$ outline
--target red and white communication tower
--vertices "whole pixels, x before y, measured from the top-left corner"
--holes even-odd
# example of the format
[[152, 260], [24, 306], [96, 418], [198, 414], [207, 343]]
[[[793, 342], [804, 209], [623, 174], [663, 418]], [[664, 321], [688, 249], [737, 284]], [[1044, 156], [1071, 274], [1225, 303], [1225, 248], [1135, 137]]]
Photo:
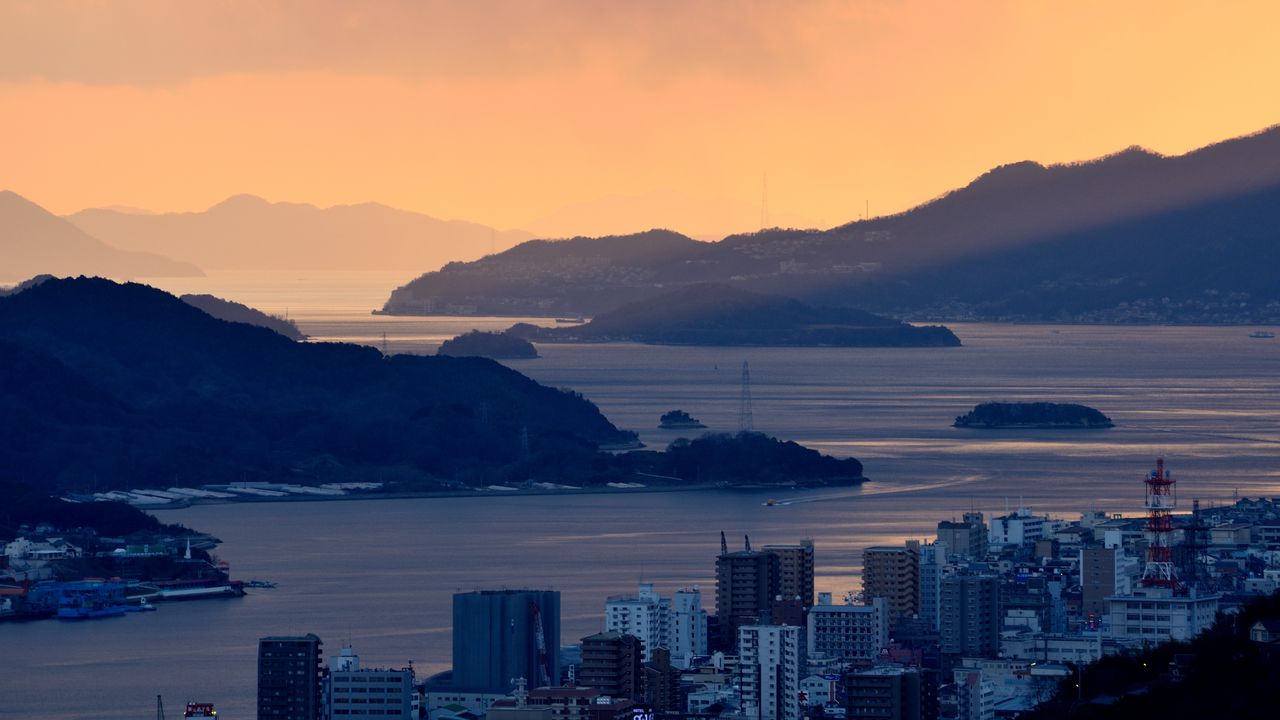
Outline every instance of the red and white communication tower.
[[1176, 589], [1178, 584], [1174, 574], [1173, 553], [1173, 528], [1172, 513], [1176, 506], [1176, 496], [1175, 483], [1170, 474], [1165, 471], [1163, 458], [1159, 458], [1155, 469], [1149, 473], [1145, 480], [1145, 505], [1148, 515], [1145, 531], [1149, 542], [1143, 576], [1141, 584], [1146, 587], [1159, 587]]

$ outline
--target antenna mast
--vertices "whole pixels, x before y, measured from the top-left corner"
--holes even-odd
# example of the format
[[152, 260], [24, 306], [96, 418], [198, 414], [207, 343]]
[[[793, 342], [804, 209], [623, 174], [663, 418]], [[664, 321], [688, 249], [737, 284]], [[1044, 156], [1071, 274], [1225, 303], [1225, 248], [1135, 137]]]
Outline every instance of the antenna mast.
[[1150, 472], [1145, 480], [1145, 507], [1148, 512], [1148, 520], [1144, 529], [1150, 538], [1142, 581], [1143, 586], [1176, 589], [1178, 584], [1174, 575], [1172, 538], [1173, 532], [1172, 512], [1176, 505], [1175, 483], [1170, 474], [1165, 472], [1163, 458], [1158, 458], [1156, 469]]

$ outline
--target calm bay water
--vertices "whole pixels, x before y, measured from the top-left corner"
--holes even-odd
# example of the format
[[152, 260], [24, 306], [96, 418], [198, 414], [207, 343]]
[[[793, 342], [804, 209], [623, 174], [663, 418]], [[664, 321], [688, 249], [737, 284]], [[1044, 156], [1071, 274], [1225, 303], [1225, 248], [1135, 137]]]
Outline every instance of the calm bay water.
[[[720, 529], [737, 544], [747, 532], [757, 544], [816, 539], [820, 589], [840, 594], [857, 588], [861, 547], [931, 536], [935, 522], [972, 508], [992, 512], [1023, 501], [1034, 510], [1069, 515], [1091, 506], [1129, 514], [1141, 510], [1141, 477], [1158, 454], [1168, 458], [1184, 501], [1230, 502], [1233, 496], [1280, 495], [1280, 342], [1248, 339], [1248, 329], [957, 325], [966, 347], [940, 350], [742, 349], [648, 347], [639, 345], [541, 346], [542, 358], [508, 364], [542, 382], [581, 391], [618, 425], [637, 430], [648, 445], [661, 447], [680, 434], [656, 429], [658, 415], [679, 406], [718, 430], [737, 429], [742, 361], [750, 361], [755, 428], [829, 452], [861, 458], [872, 481], [857, 489], [784, 493], [714, 492], [436, 499], [205, 506], [160, 513], [160, 517], [214, 533], [225, 541], [218, 551], [238, 577], [271, 579], [280, 585], [237, 600], [165, 605], [158, 612], [79, 624], [52, 621], [0, 626], [0, 718], [140, 718], [154, 716], [154, 695], [162, 692], [171, 711], [189, 698], [217, 702], [222, 718], [254, 717], [256, 639], [262, 635], [316, 632], [331, 652], [349, 640], [368, 665], [415, 665], [422, 674], [446, 669], [450, 658], [450, 595], [479, 587], [550, 586], [563, 592], [564, 643], [599, 629], [605, 596], [632, 591], [642, 579], [664, 591], [699, 583], [709, 606]], [[431, 352], [443, 339], [471, 328], [506, 328], [514, 319], [380, 318], [368, 314], [402, 278], [316, 276], [288, 281], [217, 278], [164, 285], [178, 292], [209, 291], [292, 317], [313, 337], [382, 344], [383, 333], [392, 352]], [[1112, 431], [957, 431], [949, 422], [978, 401], [1026, 399], [1081, 402], [1100, 408], [1118, 423]]]

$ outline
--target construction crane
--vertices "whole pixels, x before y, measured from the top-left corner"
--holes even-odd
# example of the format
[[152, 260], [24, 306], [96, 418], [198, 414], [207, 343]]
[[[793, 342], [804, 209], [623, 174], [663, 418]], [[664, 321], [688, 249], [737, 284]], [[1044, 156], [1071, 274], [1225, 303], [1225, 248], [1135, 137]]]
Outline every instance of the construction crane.
[[539, 668], [538, 667], [540, 683], [544, 686], [549, 686], [551, 682], [549, 675], [549, 667], [546, 641], [540, 609], [536, 602], [530, 602], [535, 631], [535, 636], [537, 645]]

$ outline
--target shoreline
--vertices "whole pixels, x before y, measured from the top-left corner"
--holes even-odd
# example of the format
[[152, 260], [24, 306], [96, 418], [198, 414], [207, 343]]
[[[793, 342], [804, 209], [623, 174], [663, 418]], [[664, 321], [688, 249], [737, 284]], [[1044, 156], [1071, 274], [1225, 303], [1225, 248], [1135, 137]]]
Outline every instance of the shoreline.
[[[1280, 321], [1262, 321], [1242, 320], [1227, 322], [1190, 321], [1185, 322], [1169, 321], [1133, 321], [1129, 322], [1074, 320], [1017, 320], [928, 317], [901, 317], [886, 312], [884, 316], [895, 318], [912, 325], [923, 324], [976, 325], [1039, 326], [1064, 327], [1068, 326], [1132, 328], [1195, 327], [1214, 328], [1261, 327], [1280, 327]], [[526, 314], [490, 314], [486, 313], [464, 314], [432, 313], [427, 314], [390, 312], [376, 309], [368, 312], [372, 316], [405, 318], [488, 319], [494, 320], [523, 319], [544, 319], [538, 316]], [[619, 342], [618, 341], [585, 341], [580, 344], [599, 344], [603, 342]]]
[[848, 487], [855, 488], [870, 480], [864, 476], [851, 485], [799, 486], [744, 486], [740, 487], [703, 483], [674, 486], [658, 485], [632, 488], [591, 487], [555, 489], [514, 488], [508, 491], [449, 490], [433, 491], [376, 493], [356, 493], [345, 495], [293, 495], [282, 497], [250, 497], [230, 499], [218, 498], [192, 498], [188, 501], [161, 505], [150, 505], [138, 508], [147, 512], [165, 510], [178, 510], [196, 506], [310, 502], [330, 502], [372, 500], [445, 498], [479, 498], [611, 494], [637, 494], [720, 490], [733, 492], [800, 491]]

